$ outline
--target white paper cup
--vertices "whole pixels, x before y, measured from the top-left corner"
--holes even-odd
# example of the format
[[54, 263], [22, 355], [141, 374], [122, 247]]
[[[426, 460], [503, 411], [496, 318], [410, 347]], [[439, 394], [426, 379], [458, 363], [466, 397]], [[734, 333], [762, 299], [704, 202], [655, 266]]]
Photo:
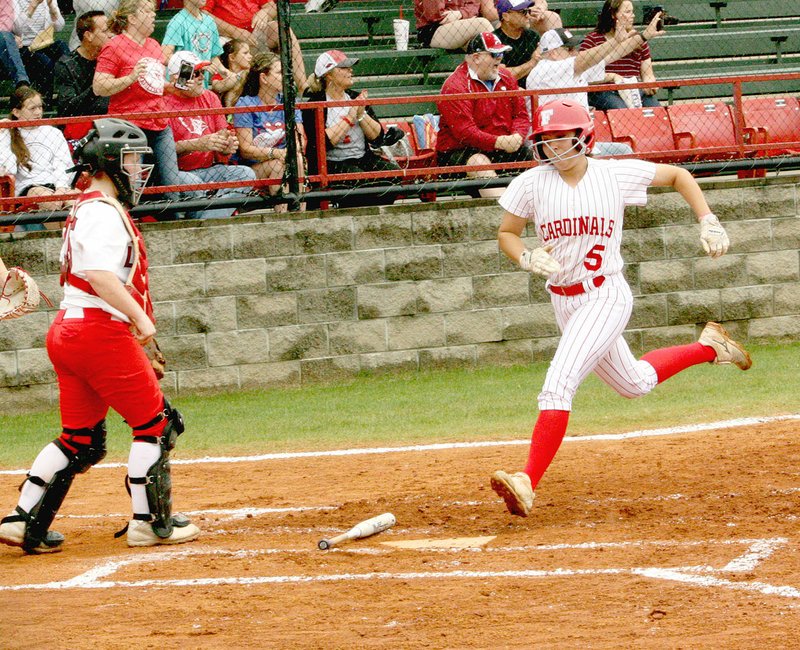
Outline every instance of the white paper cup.
[[393, 19], [393, 25], [395, 42], [397, 51], [407, 51], [408, 49], [410, 23], [408, 20], [400, 19]]

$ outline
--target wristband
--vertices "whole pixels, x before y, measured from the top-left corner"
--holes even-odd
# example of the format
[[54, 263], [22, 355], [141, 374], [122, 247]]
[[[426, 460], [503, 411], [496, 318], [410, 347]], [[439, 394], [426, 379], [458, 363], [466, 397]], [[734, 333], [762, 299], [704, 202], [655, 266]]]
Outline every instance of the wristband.
[[644, 33], [642, 32], [638, 34], [642, 39], [644, 43], [647, 43], [649, 39], [645, 37]]
[[358, 123], [361, 123], [367, 115], [366, 112], [362, 114], [357, 120]]
[[354, 123], [346, 116], [345, 115], [342, 119], [342, 120], [352, 128], [354, 125]]

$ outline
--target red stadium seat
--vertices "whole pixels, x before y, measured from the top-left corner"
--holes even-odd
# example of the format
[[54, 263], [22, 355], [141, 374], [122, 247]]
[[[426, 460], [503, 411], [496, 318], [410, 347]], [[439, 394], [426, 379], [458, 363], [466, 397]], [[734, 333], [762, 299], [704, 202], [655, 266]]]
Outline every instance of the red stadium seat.
[[[15, 177], [12, 175], [0, 176], [0, 198], [5, 197], [14, 197], [15, 193]], [[6, 202], [0, 201], [0, 213], [5, 212], [13, 212], [17, 209], [13, 202]], [[0, 226], [0, 232], [13, 232], [15, 226], [11, 225], [12, 226]]]
[[745, 129], [745, 137], [753, 144], [792, 143], [794, 145], [762, 150], [758, 155], [765, 156], [788, 155], [797, 155], [800, 151], [800, 104], [796, 98], [789, 98], [772, 97], [747, 99], [742, 101]]
[[612, 142], [613, 138], [608, 120], [605, 112], [603, 111], [596, 110], [592, 108], [590, 112], [593, 118], [595, 130], [596, 141], [601, 142]]
[[613, 141], [628, 143], [636, 154], [656, 154], [644, 156], [648, 159], [656, 161], [673, 161], [688, 158], [671, 155], [675, 148], [672, 128], [666, 109], [661, 107], [633, 108], [609, 110], [606, 114], [613, 137]]
[[[729, 106], [720, 102], [693, 103], [670, 105], [667, 110], [672, 126], [676, 149], [686, 151], [688, 158], [695, 160], [718, 160], [738, 157], [732, 112]], [[708, 149], [724, 147], [725, 151], [707, 151]]]

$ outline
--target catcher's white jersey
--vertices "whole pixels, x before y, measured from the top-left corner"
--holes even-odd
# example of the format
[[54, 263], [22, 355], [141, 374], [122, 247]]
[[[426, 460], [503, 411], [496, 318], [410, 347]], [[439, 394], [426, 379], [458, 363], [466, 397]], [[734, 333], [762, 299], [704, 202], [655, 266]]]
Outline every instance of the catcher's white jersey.
[[561, 266], [561, 271], [548, 278], [551, 284], [562, 286], [576, 284], [594, 276], [619, 274], [624, 266], [620, 251], [625, 206], [631, 205], [646, 205], [647, 199], [646, 190], [654, 178], [656, 167], [652, 162], [634, 160], [597, 160], [589, 158], [586, 173], [576, 187], [569, 187], [552, 165], [544, 165], [528, 170], [512, 181], [500, 199], [500, 205], [509, 213], [534, 222], [539, 240], [544, 245], [550, 244], [554, 246], [550, 254]]
[[[74, 230], [65, 234], [60, 256], [63, 265], [67, 246], [71, 246], [72, 262], [71, 272], [85, 280], [85, 272], [89, 270], [111, 271], [124, 283], [128, 278], [132, 262], [132, 240], [116, 209], [111, 205], [98, 201], [79, 206]], [[59, 308], [66, 309], [73, 307], [99, 308], [112, 314], [119, 319], [127, 322], [130, 319], [98, 296], [87, 293], [67, 283], [64, 288], [64, 297]]]

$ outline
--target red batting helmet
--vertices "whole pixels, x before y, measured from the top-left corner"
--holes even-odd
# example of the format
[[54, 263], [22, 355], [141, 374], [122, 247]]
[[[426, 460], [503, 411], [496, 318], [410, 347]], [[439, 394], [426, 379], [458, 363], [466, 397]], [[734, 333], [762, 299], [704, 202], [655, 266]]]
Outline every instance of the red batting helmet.
[[532, 137], [534, 145], [534, 157], [541, 162], [546, 162], [549, 158], [543, 155], [540, 144], [541, 134], [563, 131], [576, 131], [575, 156], [590, 151], [595, 141], [595, 133], [593, 120], [587, 109], [577, 102], [570, 100], [555, 100], [540, 106], [535, 115], [535, 125]]

